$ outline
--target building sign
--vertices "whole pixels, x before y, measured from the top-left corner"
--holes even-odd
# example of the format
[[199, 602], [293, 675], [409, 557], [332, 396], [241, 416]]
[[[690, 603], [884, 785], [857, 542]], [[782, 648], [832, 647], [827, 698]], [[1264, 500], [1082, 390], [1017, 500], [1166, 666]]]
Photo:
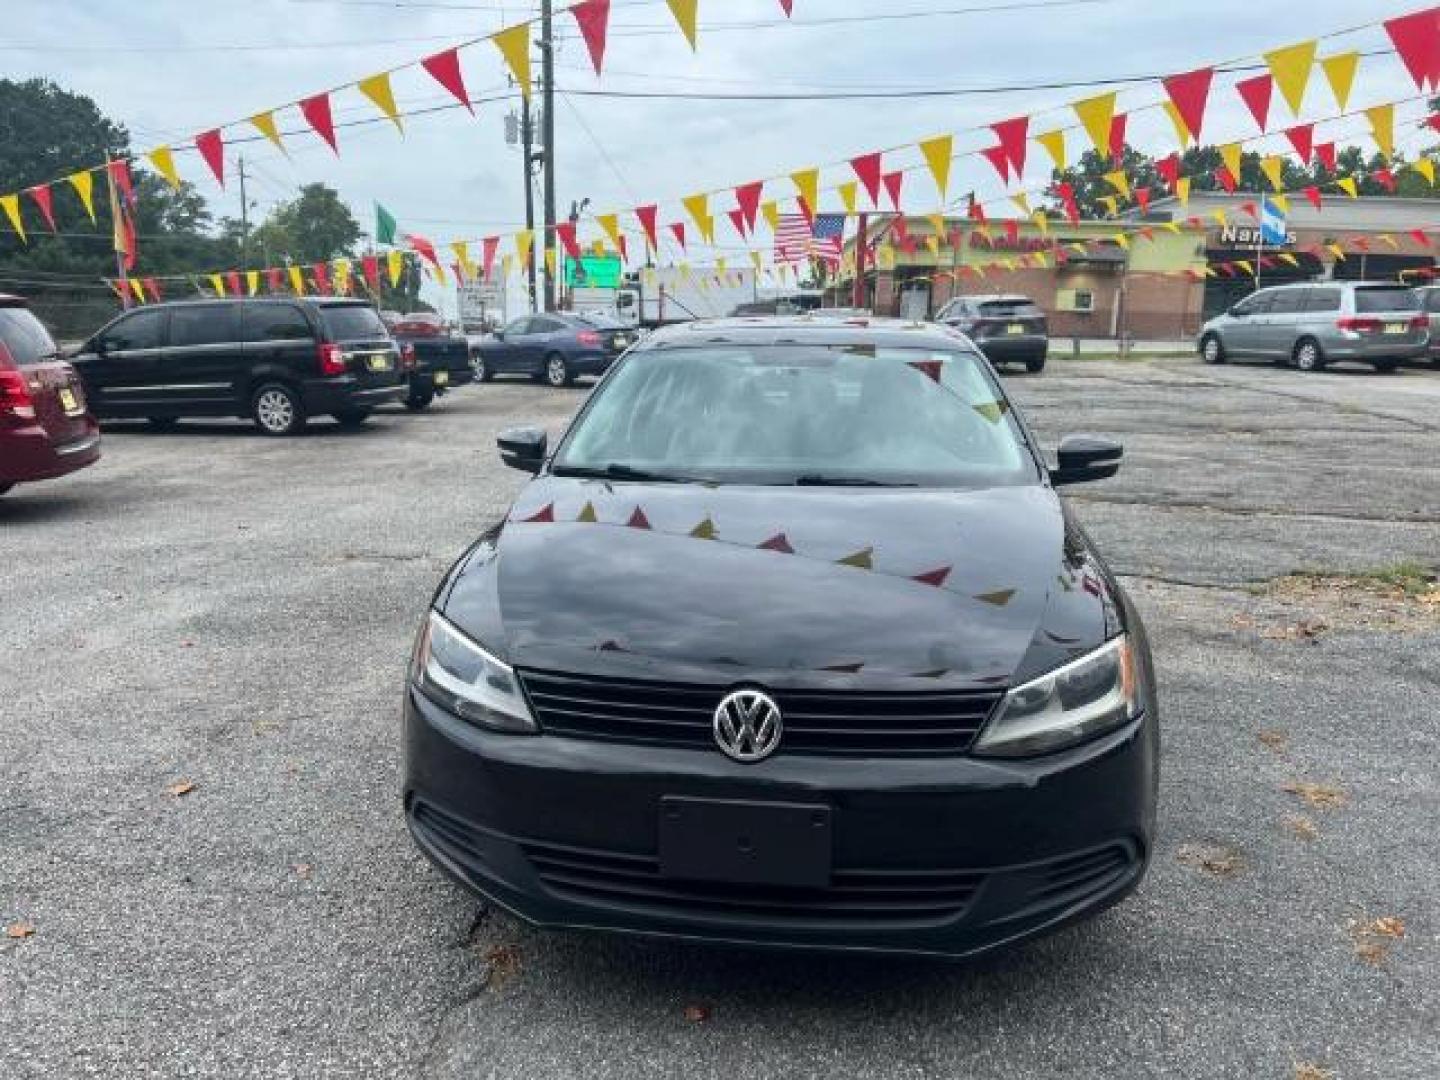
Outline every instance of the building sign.
[[1277, 231], [1268, 234], [1258, 225], [1253, 227], [1228, 225], [1218, 233], [1218, 246], [1234, 248], [1254, 249], [1260, 247], [1294, 247], [1298, 242], [1297, 235], [1292, 231]]
[[583, 255], [578, 262], [567, 256], [564, 266], [564, 280], [567, 287], [609, 288], [617, 288], [621, 285], [622, 271], [622, 263], [619, 255]]

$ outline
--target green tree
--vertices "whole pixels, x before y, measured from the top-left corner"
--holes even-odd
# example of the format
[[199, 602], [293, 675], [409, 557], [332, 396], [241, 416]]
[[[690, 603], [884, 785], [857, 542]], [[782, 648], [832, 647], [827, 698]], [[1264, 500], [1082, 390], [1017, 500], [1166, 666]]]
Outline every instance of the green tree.
[[334, 189], [322, 183], [312, 183], [302, 187], [297, 198], [276, 205], [250, 237], [248, 247], [250, 265], [259, 265], [264, 256], [275, 262], [286, 255], [295, 262], [310, 263], [354, 255], [356, 247], [363, 234], [360, 225]]

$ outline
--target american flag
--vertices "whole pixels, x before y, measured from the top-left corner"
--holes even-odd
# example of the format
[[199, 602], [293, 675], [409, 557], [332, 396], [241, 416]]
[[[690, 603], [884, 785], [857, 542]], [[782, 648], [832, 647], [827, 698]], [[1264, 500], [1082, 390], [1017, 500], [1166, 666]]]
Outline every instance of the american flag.
[[774, 238], [774, 254], [776, 263], [794, 263], [813, 257], [832, 265], [838, 265], [842, 254], [846, 215], [838, 213], [822, 213], [814, 216], [813, 223], [803, 214], [790, 214], [780, 215]]

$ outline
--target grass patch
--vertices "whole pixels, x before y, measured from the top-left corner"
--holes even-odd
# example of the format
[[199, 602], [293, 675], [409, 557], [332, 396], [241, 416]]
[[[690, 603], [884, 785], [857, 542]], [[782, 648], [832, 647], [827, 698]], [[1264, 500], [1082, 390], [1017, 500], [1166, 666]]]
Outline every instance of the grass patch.
[[1284, 583], [1315, 588], [1360, 589], [1395, 598], [1422, 599], [1432, 596], [1440, 596], [1440, 577], [1434, 569], [1413, 561], [1402, 562], [1356, 572], [1349, 572], [1319, 569], [1304, 569], [1274, 580], [1261, 587], [1260, 592], [1271, 592]]

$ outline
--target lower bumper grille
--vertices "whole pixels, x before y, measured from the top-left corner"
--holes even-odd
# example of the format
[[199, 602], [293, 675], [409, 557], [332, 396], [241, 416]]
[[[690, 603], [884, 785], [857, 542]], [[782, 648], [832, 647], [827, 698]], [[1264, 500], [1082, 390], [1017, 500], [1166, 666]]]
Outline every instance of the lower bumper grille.
[[984, 879], [983, 872], [934, 870], [835, 869], [829, 888], [811, 889], [687, 881], [661, 877], [657, 858], [548, 844], [526, 843], [521, 846], [540, 879], [549, 890], [565, 899], [633, 909], [773, 921], [777, 920], [831, 924], [840, 922], [913, 924], [947, 922], [964, 913]]
[[[1003, 694], [997, 691], [908, 692], [768, 690], [782, 711], [784, 732], [780, 752], [831, 755], [895, 756], [964, 754]], [[548, 733], [577, 738], [713, 749], [713, 712], [730, 687], [641, 681], [524, 670], [519, 675], [542, 728]]]

